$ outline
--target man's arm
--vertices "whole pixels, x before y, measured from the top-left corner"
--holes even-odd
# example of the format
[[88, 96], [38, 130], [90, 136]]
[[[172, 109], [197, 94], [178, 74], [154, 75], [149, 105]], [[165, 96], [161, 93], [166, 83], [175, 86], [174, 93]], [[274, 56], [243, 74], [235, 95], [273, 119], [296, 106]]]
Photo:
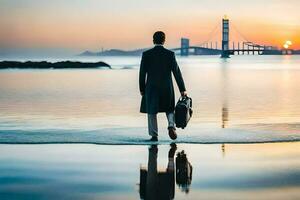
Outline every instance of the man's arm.
[[182, 96], [186, 95], [186, 90], [184, 82], [182, 76], [181, 72], [176, 60], [175, 55], [173, 52], [172, 57], [172, 71], [173, 73], [177, 84]]
[[139, 87], [141, 95], [144, 95], [145, 91], [145, 87], [146, 75], [145, 58], [144, 54], [143, 53], [140, 66], [139, 77]]

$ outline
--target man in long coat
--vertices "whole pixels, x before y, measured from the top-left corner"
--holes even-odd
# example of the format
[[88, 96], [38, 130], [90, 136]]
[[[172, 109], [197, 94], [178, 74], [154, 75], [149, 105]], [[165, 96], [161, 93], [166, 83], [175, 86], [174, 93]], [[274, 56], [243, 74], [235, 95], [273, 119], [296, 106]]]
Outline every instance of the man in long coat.
[[165, 34], [160, 31], [156, 31], [153, 36], [153, 42], [155, 47], [147, 51], [143, 52], [140, 68], [139, 77], [139, 86], [142, 97], [140, 112], [148, 114], [148, 130], [151, 137], [151, 141], [158, 141], [157, 113], [161, 112], [165, 112], [168, 120], [168, 130], [170, 138], [174, 140], [177, 138], [174, 116], [175, 98], [173, 85], [172, 78], [172, 72], [174, 76], [179, 89], [182, 96], [186, 95], [186, 90], [182, 75], [176, 60], [174, 52], [164, 48], [163, 45], [165, 41]]

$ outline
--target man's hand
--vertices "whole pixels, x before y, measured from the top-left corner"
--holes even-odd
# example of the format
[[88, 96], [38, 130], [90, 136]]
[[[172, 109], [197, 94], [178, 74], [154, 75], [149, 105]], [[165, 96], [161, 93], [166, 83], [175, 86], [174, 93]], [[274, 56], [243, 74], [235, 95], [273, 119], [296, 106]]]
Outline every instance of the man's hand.
[[187, 96], [187, 92], [186, 91], [182, 91], [184, 92], [181, 92], [181, 96]]
[[140, 91], [141, 96], [144, 96], [144, 92]]

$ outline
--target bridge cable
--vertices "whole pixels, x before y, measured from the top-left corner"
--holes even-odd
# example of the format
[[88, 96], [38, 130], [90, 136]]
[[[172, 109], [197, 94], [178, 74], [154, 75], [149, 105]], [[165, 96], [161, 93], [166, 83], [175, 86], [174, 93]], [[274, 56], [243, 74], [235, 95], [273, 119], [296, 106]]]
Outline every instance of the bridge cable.
[[219, 26], [219, 22], [208, 35], [207, 39], [205, 40], [203, 40], [205, 41], [199, 44], [202, 45], [208, 43], [210, 40], [211, 42], [211, 40], [215, 35], [216, 37], [217, 32], [215, 31], [218, 31]]
[[241, 38], [247, 42], [250, 42], [250, 40], [248, 40], [248, 38], [238, 30], [234, 24], [234, 23], [231, 22], [231, 24], [234, 29], [241, 37]]

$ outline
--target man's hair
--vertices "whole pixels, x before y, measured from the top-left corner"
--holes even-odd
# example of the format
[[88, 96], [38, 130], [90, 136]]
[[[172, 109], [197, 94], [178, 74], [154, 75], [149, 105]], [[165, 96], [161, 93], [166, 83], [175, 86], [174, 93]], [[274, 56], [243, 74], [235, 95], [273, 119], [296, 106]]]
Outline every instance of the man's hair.
[[161, 31], [158, 31], [154, 33], [153, 36], [153, 43], [156, 44], [163, 44], [165, 41], [165, 33]]

